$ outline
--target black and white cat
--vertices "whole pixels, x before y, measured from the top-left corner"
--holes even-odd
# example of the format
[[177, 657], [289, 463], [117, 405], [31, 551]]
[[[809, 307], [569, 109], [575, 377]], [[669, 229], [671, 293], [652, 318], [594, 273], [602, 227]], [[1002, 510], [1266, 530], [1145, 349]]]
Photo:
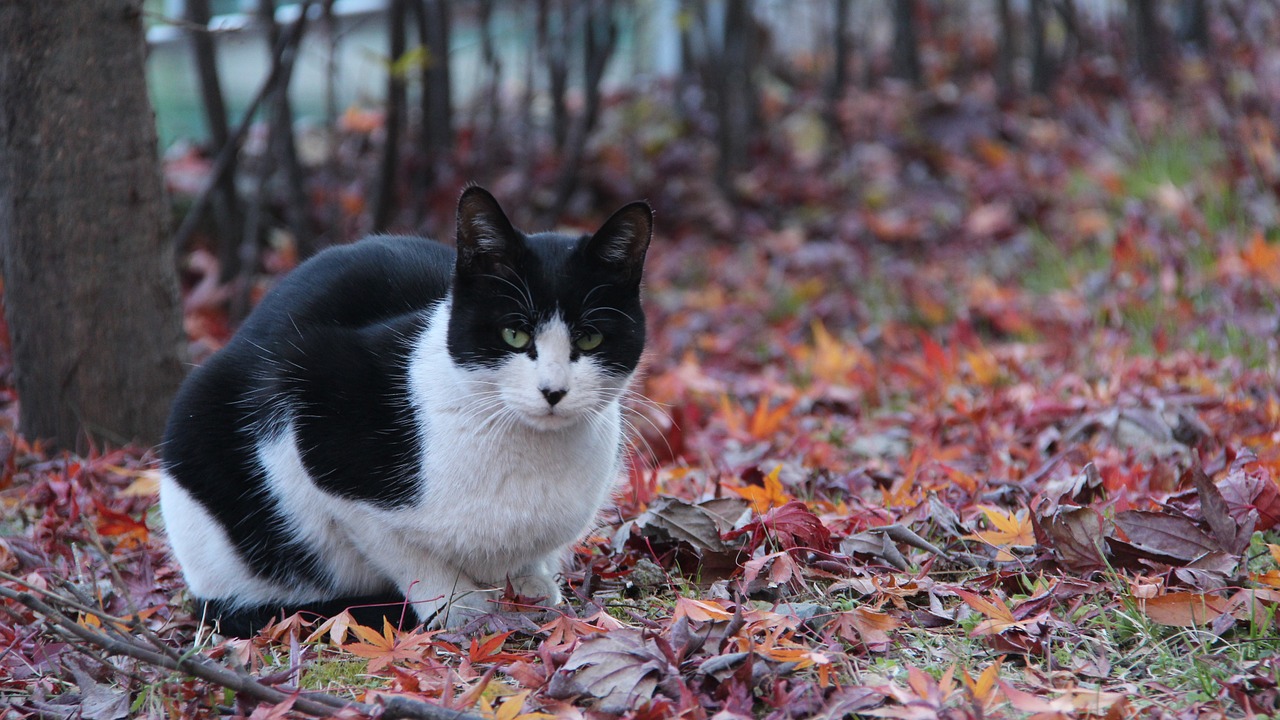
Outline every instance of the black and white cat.
[[188, 378], [175, 401], [164, 442], [161, 505], [168, 537], [190, 590], [232, 634], [247, 634], [282, 608], [305, 607], [329, 613], [363, 601], [409, 600], [420, 621], [448, 626], [450, 608], [485, 609], [510, 584], [515, 593], [551, 604], [561, 602], [556, 576], [565, 550], [591, 527], [623, 468], [622, 400], [639, 362], [646, 334], [639, 285], [652, 227], [652, 210], [642, 201], [622, 207], [594, 235], [524, 234], [514, 228], [489, 192], [472, 186], [460, 197], [456, 250], [423, 238], [377, 237], [321, 253], [289, 274], [257, 307], [231, 342]]

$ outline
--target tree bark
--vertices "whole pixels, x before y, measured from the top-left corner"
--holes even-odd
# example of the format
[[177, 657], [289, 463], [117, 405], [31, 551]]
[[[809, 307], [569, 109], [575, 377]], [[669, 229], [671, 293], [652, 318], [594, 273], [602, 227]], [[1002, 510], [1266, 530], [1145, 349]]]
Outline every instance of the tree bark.
[[166, 236], [167, 207], [159, 172], [156, 129], [145, 86], [141, 0], [79, 0], [73, 3], [14, 0], [0, 4], [0, 239], [3, 243], [6, 316], [12, 335], [17, 387], [21, 401], [20, 428], [27, 437], [48, 439], [65, 448], [86, 449], [89, 440], [157, 442], [162, 432], [170, 399], [182, 378], [184, 345], [172, 248]]

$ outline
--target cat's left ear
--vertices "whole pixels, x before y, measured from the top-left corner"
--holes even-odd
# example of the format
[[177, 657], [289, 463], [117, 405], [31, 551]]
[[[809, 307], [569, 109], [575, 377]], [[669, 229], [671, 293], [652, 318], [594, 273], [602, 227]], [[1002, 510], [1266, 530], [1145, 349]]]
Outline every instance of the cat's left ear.
[[626, 281], [638, 283], [641, 277], [646, 253], [652, 236], [653, 212], [649, 205], [641, 200], [629, 204], [615, 212], [589, 240], [586, 247], [587, 255], [598, 263], [619, 273]]

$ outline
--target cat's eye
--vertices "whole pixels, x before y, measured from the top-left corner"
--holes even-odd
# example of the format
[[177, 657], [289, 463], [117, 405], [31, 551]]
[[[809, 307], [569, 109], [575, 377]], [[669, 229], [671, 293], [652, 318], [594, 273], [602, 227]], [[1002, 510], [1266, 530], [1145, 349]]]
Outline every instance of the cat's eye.
[[529, 333], [521, 330], [510, 328], [504, 328], [501, 333], [503, 341], [512, 348], [519, 350], [523, 350], [529, 346], [531, 339]]
[[598, 347], [603, 342], [603, 335], [598, 332], [590, 332], [579, 336], [574, 342], [577, 348], [584, 351], [589, 351]]

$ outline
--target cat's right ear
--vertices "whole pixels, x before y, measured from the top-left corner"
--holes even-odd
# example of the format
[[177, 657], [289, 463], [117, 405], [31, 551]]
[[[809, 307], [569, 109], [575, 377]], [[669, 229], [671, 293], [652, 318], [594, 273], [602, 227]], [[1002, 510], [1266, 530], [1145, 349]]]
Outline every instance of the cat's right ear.
[[495, 266], [507, 263], [516, 242], [517, 233], [496, 200], [489, 192], [478, 186], [471, 186], [464, 191], [459, 201], [457, 217], [457, 269], [459, 273], [492, 272]]

